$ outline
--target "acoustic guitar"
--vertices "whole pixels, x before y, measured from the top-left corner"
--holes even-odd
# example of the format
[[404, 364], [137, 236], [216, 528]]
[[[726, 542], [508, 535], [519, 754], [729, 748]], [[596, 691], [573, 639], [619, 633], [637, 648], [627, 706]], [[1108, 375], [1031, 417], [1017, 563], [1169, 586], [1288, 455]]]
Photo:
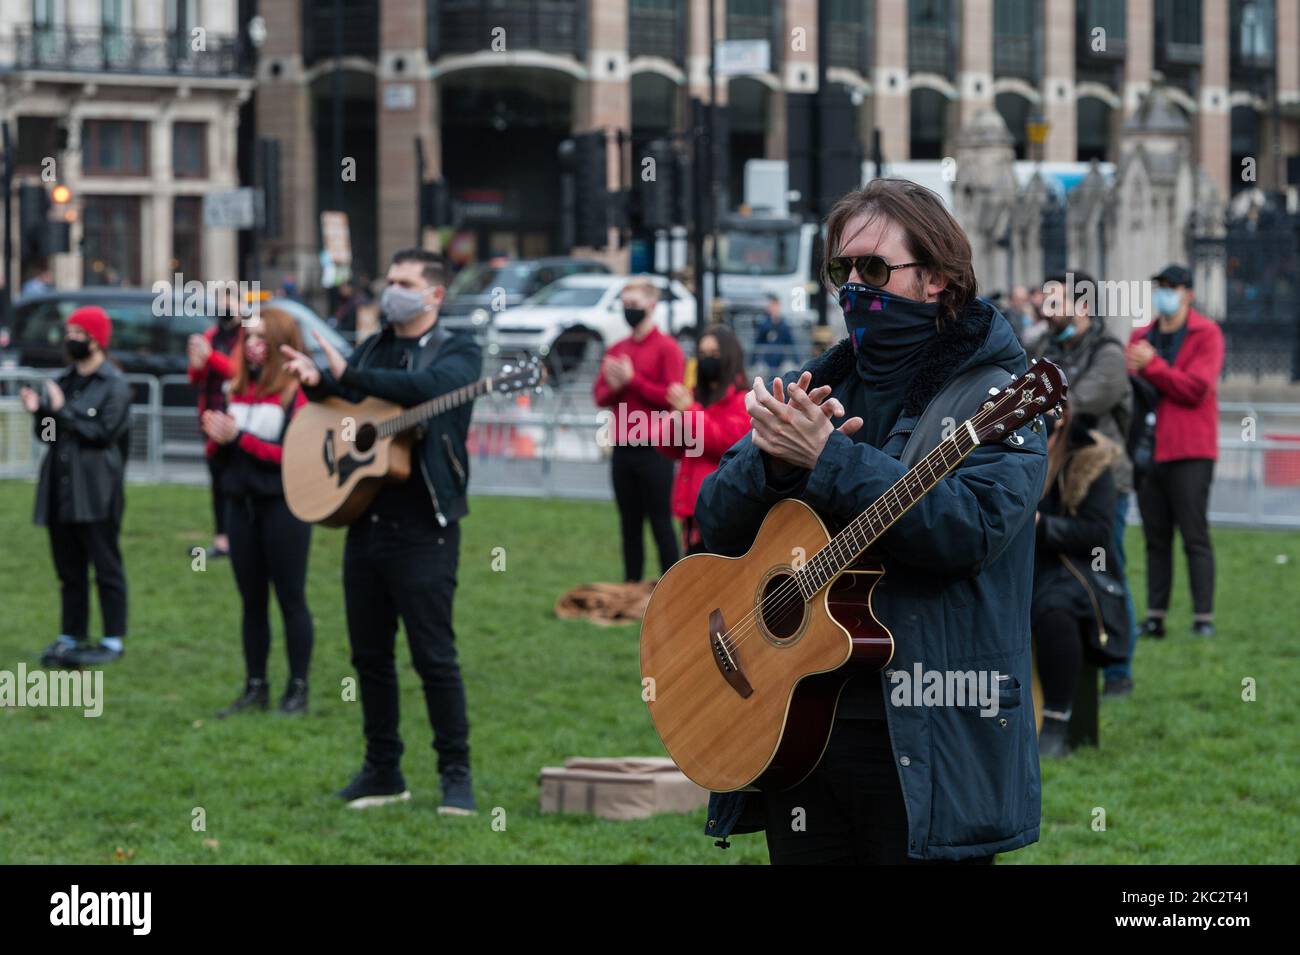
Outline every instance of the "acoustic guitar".
[[[334, 527], [348, 525], [364, 512], [385, 482], [403, 482], [411, 473], [411, 448], [417, 429], [429, 420], [490, 393], [504, 394], [539, 387], [544, 375], [540, 363], [534, 356], [513, 364], [504, 365], [496, 376], [486, 377], [408, 409], [374, 397], [355, 404], [338, 398], [306, 403], [293, 416], [283, 442], [283, 483], [289, 510], [302, 521]], [[448, 446], [453, 468], [462, 466]]]
[[737, 559], [701, 553], [680, 559], [656, 584], [645, 612], [640, 643], [642, 681], [653, 723], [668, 753], [685, 774], [703, 788], [721, 792], [743, 789], [780, 790], [796, 785], [815, 769], [827, 745], [843, 685], [855, 675], [881, 670], [893, 656], [894, 638], [872, 613], [871, 596], [886, 570], [869, 549], [894, 523], [982, 443], [1025, 440], [1014, 432], [1046, 412], [1058, 415], [1067, 392], [1063, 374], [1055, 364], [1041, 360], [1001, 392], [993, 388], [978, 413], [964, 422], [834, 537], [814, 510], [796, 499], [781, 500], [768, 512], [749, 551]]

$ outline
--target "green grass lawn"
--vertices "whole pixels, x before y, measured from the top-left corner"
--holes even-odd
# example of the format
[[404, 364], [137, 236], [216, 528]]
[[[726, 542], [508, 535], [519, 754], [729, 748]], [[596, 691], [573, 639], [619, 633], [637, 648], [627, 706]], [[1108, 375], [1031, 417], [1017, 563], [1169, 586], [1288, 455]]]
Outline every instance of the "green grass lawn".
[[[636, 628], [558, 621], [551, 612], [556, 596], [575, 584], [619, 577], [617, 526], [612, 503], [476, 498], [463, 535], [456, 629], [469, 694], [478, 817], [439, 818], [435, 759], [419, 686], [404, 648], [399, 653], [410, 804], [350, 812], [329, 796], [359, 768], [362, 752], [359, 704], [341, 700], [349, 668], [340, 580], [342, 532], [317, 529], [311, 554], [309, 600], [317, 626], [310, 715], [295, 721], [257, 714], [220, 722], [212, 715], [242, 687], [237, 600], [228, 561], [193, 572], [188, 547], [209, 540], [207, 493], [199, 488], [131, 485], [123, 539], [131, 598], [128, 655], [105, 672], [103, 716], [91, 720], [67, 709], [0, 709], [0, 862], [647, 863], [764, 862], [763, 836], [738, 836], [724, 853], [702, 834], [705, 812], [624, 823], [538, 814], [538, 770], [572, 755], [662, 754], [640, 696]], [[1186, 574], [1180, 565], [1168, 640], [1139, 644], [1133, 698], [1102, 703], [1102, 747], [1045, 767], [1042, 841], [998, 860], [1002, 863], [1297, 862], [1297, 715], [1300, 534], [1220, 530], [1215, 533], [1219, 570], [1219, 636], [1207, 642], [1187, 637]], [[5, 597], [0, 630], [0, 669], [37, 666], [36, 656], [58, 631], [57, 591], [44, 530], [30, 524], [31, 484], [0, 481], [0, 579]], [[286, 667], [277, 618], [270, 675], [278, 697]], [[1140, 531], [1129, 529], [1136, 586], [1143, 593]], [[1244, 678], [1257, 682], [1257, 702], [1241, 701]], [[494, 548], [505, 548], [505, 572], [492, 571]], [[1093, 831], [1098, 807], [1105, 810], [1106, 831]], [[195, 810], [202, 808], [207, 831], [194, 831]]]

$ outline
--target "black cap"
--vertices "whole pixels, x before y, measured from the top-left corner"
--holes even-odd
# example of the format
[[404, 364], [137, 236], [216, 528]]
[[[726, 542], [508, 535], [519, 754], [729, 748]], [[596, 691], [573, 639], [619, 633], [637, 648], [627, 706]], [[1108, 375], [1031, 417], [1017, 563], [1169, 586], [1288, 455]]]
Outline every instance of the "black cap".
[[1170, 264], [1152, 278], [1155, 282], [1167, 282], [1175, 286], [1193, 287], [1193, 279], [1192, 274], [1186, 267], [1175, 264]]

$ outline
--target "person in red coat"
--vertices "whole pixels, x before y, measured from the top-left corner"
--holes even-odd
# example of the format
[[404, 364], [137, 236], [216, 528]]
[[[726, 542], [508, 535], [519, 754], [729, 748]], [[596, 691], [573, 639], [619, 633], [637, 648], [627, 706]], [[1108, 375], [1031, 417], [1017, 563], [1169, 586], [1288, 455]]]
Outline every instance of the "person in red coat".
[[[189, 380], [196, 390], [200, 423], [207, 411], [223, 412], [227, 409], [226, 394], [227, 384], [234, 374], [233, 352], [240, 337], [241, 320], [245, 313], [236, 295], [219, 286], [211, 305], [214, 322], [204, 333], [190, 336], [187, 347]], [[229, 554], [229, 541], [225, 524], [226, 503], [221, 491], [220, 468], [224, 457], [217, 454], [218, 445], [208, 437], [205, 443], [205, 455], [210, 475], [215, 533], [209, 557], [223, 557]]]
[[1198, 636], [1213, 636], [1214, 560], [1208, 524], [1208, 506], [1214, 466], [1218, 453], [1218, 410], [1216, 384], [1223, 367], [1224, 341], [1219, 326], [1190, 307], [1194, 297], [1191, 272], [1181, 265], [1170, 265], [1153, 278], [1157, 286], [1152, 297], [1158, 320], [1133, 332], [1126, 353], [1129, 373], [1145, 379], [1159, 394], [1156, 410], [1154, 465], [1138, 494], [1147, 554], [1147, 618], [1140, 631], [1146, 636], [1163, 637], [1172, 581], [1172, 539], [1175, 526], [1180, 531], [1187, 559], [1194, 610], [1192, 633]]
[[641, 581], [644, 569], [643, 525], [648, 518], [663, 574], [679, 557], [671, 516], [672, 463], [656, 452], [650, 432], [657, 418], [672, 410], [666, 397], [669, 386], [682, 381], [685, 360], [681, 349], [672, 337], [660, 331], [653, 318], [659, 301], [658, 288], [647, 279], [634, 277], [621, 291], [623, 312], [632, 334], [609, 347], [593, 386], [593, 400], [598, 407], [612, 410], [613, 424], [611, 466], [613, 488], [620, 519], [625, 581]]
[[696, 382], [693, 392], [680, 383], [669, 385], [667, 398], [674, 411], [669, 433], [681, 439], [655, 442], [661, 453], [680, 461], [672, 491], [672, 511], [681, 523], [683, 549], [686, 554], [703, 552], [705, 548], [694, 515], [697, 497], [704, 479], [717, 468], [724, 453], [750, 430], [750, 419], [744, 403], [747, 390], [742, 346], [732, 330], [720, 324], [707, 329], [698, 342]]

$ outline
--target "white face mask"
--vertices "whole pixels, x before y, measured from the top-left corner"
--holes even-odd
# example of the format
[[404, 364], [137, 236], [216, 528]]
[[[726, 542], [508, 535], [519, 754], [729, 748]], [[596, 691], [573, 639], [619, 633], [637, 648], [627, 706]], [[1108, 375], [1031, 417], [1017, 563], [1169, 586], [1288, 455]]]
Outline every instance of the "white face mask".
[[412, 291], [392, 284], [384, 289], [381, 298], [381, 308], [388, 322], [395, 324], [405, 324], [416, 319], [430, 308], [425, 300], [423, 291]]

